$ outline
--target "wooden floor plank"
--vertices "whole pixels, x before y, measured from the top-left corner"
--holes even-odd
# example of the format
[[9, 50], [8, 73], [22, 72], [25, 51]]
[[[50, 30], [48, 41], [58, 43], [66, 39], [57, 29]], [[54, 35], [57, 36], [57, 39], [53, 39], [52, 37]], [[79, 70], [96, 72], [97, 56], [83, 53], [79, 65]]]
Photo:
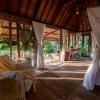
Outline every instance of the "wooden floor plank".
[[100, 100], [100, 88], [97, 87], [94, 91], [88, 91], [82, 86], [82, 82], [83, 80], [84, 74], [86, 70], [87, 69], [90, 62], [87, 62], [87, 60], [85, 61], [78, 61], [70, 62], [66, 62], [61, 65], [60, 64], [60, 68], [57, 64], [58, 68], [57, 69], [50, 71], [45, 72], [45, 73], [38, 76], [37, 89], [37, 93], [34, 94], [32, 89], [27, 96], [27, 100]]

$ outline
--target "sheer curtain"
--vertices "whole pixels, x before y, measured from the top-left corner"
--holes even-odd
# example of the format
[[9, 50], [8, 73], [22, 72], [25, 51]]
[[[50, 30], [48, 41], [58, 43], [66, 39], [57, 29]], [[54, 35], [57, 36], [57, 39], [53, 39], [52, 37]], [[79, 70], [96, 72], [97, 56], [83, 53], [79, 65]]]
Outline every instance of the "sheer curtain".
[[37, 57], [37, 67], [39, 68], [43, 68], [44, 66], [44, 60], [43, 51], [42, 44], [43, 36], [45, 25], [45, 24], [40, 23], [32, 21], [33, 26], [36, 36], [38, 44]]
[[92, 62], [89, 67], [86, 73], [85, 74], [84, 81], [83, 82], [83, 86], [87, 88], [89, 90], [93, 90], [94, 86], [95, 85], [99, 85], [100, 87], [100, 62], [99, 64], [100, 60], [100, 7], [95, 7], [97, 8], [88, 8], [87, 11], [89, 19], [92, 29], [93, 33], [92, 34], [93, 39], [95, 44], [92, 52], [92, 60], [93, 58]]
[[60, 60], [63, 61], [65, 60], [65, 56], [66, 48], [67, 36], [66, 38], [67, 34], [67, 30], [62, 29], [62, 45], [61, 56]]

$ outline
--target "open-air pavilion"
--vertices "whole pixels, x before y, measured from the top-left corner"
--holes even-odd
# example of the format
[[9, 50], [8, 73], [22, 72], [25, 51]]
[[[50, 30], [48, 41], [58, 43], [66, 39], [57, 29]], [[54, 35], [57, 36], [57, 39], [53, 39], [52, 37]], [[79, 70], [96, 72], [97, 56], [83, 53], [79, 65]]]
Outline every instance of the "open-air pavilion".
[[[43, 99], [52, 100], [99, 100], [100, 98], [99, 93], [100, 95], [100, 66], [99, 62], [100, 58], [100, 39], [99, 41], [100, 35], [100, 0], [1, 0], [0, 3], [0, 47], [2, 43], [6, 43], [8, 52], [3, 54], [0, 48], [0, 100], [45, 100]], [[56, 43], [57, 50], [53, 54], [48, 54], [48, 59], [45, 59], [45, 52], [44, 45], [45, 41], [50, 41], [46, 43]], [[85, 45], [87, 48], [86, 52], [88, 57], [85, 57]], [[79, 48], [79, 42], [81, 39], [81, 48]], [[27, 54], [27, 49], [30, 45], [30, 49]], [[13, 47], [14, 44], [17, 47]], [[13, 51], [16, 49], [17, 52]]]

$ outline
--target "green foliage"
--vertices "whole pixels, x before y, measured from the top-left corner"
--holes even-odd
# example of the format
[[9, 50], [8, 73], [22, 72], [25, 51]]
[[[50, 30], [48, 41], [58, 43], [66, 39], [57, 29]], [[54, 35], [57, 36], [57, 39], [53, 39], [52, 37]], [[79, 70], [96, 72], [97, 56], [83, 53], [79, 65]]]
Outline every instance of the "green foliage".
[[2, 50], [6, 50], [8, 47], [7, 41], [3, 40], [5, 41], [0, 41], [0, 49]]
[[8, 43], [7, 40], [2, 40], [1, 42], [0, 40], [0, 44], [7, 44]]
[[9, 47], [5, 44], [1, 44], [0, 47], [1, 50], [5, 50]]
[[85, 36], [84, 41], [84, 55], [87, 56], [88, 56], [88, 41], [89, 37], [87, 36]]
[[[89, 37], [87, 36], [85, 36], [84, 39], [84, 56], [88, 56], [88, 41]], [[78, 47], [80, 48], [80, 54], [82, 54], [82, 40], [81, 37], [78, 43]]]
[[17, 42], [16, 41], [12, 41], [12, 46], [16, 46], [17, 44]]
[[44, 41], [43, 47], [46, 54], [47, 53], [53, 53], [57, 51], [58, 49], [58, 43], [55, 41]]
[[0, 54], [8, 54], [8, 52], [9, 50], [7, 41], [3, 40], [5, 41], [0, 41]]

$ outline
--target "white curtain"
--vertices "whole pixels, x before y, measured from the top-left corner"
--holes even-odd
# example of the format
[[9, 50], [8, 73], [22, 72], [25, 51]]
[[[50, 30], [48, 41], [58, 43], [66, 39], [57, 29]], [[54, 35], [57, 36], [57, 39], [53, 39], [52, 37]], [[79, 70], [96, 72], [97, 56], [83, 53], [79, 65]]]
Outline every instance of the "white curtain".
[[93, 90], [94, 86], [95, 85], [99, 85], [100, 87], [100, 7], [95, 7], [97, 8], [88, 8], [87, 11], [89, 19], [92, 29], [93, 33], [92, 31], [92, 36], [95, 44], [93, 49], [92, 56], [92, 60], [93, 58], [92, 62], [89, 67], [86, 73], [85, 74], [84, 81], [83, 82], [83, 86], [87, 88], [89, 90]]
[[62, 45], [61, 56], [60, 60], [63, 61], [65, 60], [65, 57], [66, 47], [67, 43], [66, 45], [67, 41], [67, 30], [62, 29]]
[[39, 68], [43, 68], [44, 66], [44, 60], [43, 51], [42, 44], [43, 36], [45, 25], [45, 24], [40, 23], [32, 21], [33, 26], [36, 36], [38, 44], [37, 57], [37, 67]]

